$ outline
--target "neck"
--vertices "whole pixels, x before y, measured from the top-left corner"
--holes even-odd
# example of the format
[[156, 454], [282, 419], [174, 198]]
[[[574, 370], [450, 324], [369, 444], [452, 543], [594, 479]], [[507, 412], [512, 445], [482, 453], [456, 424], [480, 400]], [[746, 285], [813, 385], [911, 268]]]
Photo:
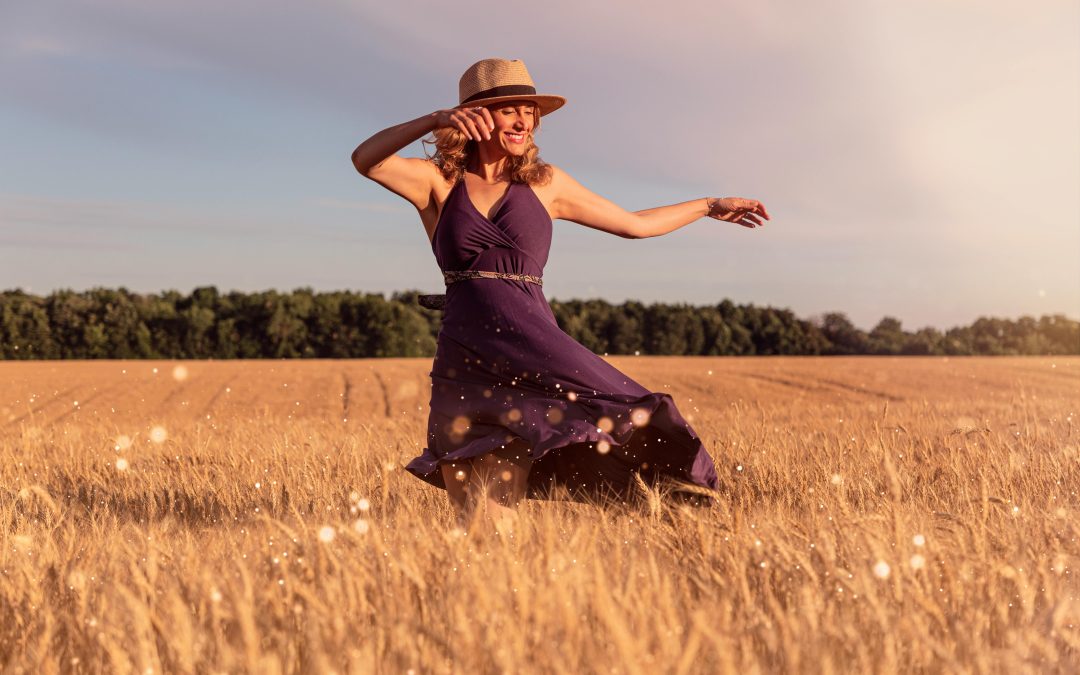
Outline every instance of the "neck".
[[477, 151], [471, 155], [466, 166], [466, 170], [479, 176], [487, 183], [494, 183], [509, 180], [508, 170], [509, 166], [508, 156], [504, 153], [491, 153], [483, 146], [478, 146]]

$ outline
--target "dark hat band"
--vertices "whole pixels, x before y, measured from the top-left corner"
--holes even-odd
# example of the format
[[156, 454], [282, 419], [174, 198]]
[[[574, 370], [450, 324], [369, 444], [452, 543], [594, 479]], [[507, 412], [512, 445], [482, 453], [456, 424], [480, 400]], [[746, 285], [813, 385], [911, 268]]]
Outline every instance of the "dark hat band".
[[505, 96], [521, 95], [536, 96], [536, 90], [534, 86], [526, 85], [503, 85], [484, 90], [476, 93], [464, 100], [458, 105], [463, 105], [474, 100]]

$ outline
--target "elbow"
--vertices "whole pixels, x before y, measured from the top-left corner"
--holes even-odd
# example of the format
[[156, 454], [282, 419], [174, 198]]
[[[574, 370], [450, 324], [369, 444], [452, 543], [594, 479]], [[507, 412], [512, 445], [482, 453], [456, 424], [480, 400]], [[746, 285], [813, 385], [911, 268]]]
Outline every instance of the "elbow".
[[363, 145], [356, 148], [351, 155], [351, 161], [356, 171], [365, 177], [371, 178], [371, 173], [383, 164], [384, 160], [382, 161], [372, 162], [370, 156], [362, 150]]
[[367, 166], [360, 154], [358, 147], [357, 149], [353, 151], [350, 158], [353, 166], [357, 172], [366, 177], [371, 168], [370, 166]]
[[640, 217], [636, 217], [623, 235], [624, 238], [629, 239], [640, 239], [650, 236], [645, 230], [645, 224]]

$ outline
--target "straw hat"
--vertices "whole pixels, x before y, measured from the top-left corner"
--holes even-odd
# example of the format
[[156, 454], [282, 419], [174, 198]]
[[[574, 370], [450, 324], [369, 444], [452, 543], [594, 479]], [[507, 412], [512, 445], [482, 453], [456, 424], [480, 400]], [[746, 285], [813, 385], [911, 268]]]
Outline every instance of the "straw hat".
[[468, 68], [459, 80], [459, 103], [456, 108], [481, 106], [502, 101], [519, 100], [529, 100], [535, 102], [538, 107], [540, 116], [548, 114], [564, 105], [567, 100], [562, 96], [543, 94], [537, 94], [535, 86], [523, 62], [517, 59], [509, 60], [497, 58], [490, 58], [479, 61]]

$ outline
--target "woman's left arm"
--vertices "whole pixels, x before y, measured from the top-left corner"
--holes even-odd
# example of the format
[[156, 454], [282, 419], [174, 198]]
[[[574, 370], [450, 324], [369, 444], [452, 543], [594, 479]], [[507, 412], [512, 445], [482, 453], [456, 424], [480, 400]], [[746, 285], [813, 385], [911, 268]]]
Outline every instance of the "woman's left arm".
[[551, 165], [554, 172], [551, 185], [554, 193], [552, 218], [564, 219], [626, 238], [654, 237], [671, 232], [705, 216], [736, 223], [752, 228], [762, 224], [761, 218], [770, 219], [763, 204], [755, 200], [739, 198], [701, 198], [677, 204], [630, 212], [587, 189], [559, 168]]

